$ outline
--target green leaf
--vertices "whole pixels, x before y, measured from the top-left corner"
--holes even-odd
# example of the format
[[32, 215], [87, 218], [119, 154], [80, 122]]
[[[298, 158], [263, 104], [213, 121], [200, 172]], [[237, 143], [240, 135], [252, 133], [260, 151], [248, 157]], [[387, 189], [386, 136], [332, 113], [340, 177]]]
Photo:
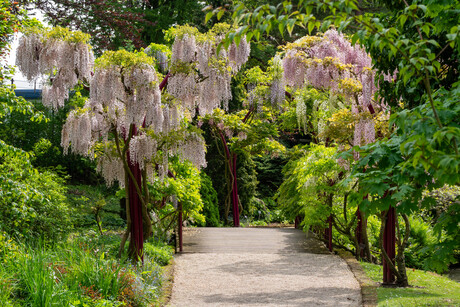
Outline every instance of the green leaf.
[[307, 26], [309, 34], [311, 34], [313, 30], [315, 27], [315, 22], [313, 21], [309, 21], [308, 24], [308, 26]]
[[236, 36], [235, 34], [234, 41], [237, 46], [239, 46], [241, 39], [241, 35], [237, 34]]
[[428, 24], [424, 24], [426, 25], [422, 26], [422, 30], [429, 38], [430, 28]]
[[278, 25], [278, 28], [281, 35], [284, 36], [284, 32], [285, 24], [284, 22], [280, 22]]
[[292, 35], [292, 32], [294, 28], [296, 20], [294, 19], [289, 19], [287, 22], [287, 29], [290, 36]]
[[225, 10], [219, 10], [219, 12], [217, 14], [217, 20], [220, 20], [225, 12]]
[[213, 15], [213, 12], [211, 11], [207, 13], [205, 17], [205, 24], [208, 22]]
[[400, 17], [400, 21], [401, 27], [404, 27], [404, 25], [408, 17], [407, 15], [401, 15]]

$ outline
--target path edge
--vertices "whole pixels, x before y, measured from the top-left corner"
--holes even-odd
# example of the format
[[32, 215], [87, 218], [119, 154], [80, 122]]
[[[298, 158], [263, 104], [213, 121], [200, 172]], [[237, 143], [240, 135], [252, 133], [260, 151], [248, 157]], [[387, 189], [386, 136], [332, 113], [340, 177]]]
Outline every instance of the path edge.
[[172, 293], [174, 284], [175, 262], [174, 257], [167, 266], [163, 267], [163, 283], [160, 296], [158, 302], [160, 307], [168, 306], [172, 296]]
[[362, 301], [362, 307], [376, 307], [378, 303], [377, 288], [376, 283], [371, 280], [366, 274], [360, 264], [356, 259], [350, 252], [346, 251], [338, 251], [338, 255], [345, 261], [350, 269], [354, 275], [359, 284], [361, 289]]

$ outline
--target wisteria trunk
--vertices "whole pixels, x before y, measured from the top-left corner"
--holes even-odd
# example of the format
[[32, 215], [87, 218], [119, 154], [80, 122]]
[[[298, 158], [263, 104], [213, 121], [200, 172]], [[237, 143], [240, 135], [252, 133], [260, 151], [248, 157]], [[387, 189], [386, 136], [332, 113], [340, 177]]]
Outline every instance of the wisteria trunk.
[[[130, 177], [128, 180], [129, 184], [127, 190], [130, 207], [129, 205], [131, 220], [131, 236], [129, 248], [129, 255], [134, 261], [141, 260], [143, 261], [143, 252], [144, 232], [143, 227], [142, 204], [140, 198], [140, 196], [137, 191], [136, 186], [141, 187], [142, 180], [141, 177], [141, 172], [138, 164], [133, 165], [132, 163], [129, 163], [130, 170], [134, 176], [136, 183]], [[128, 153], [128, 161], [130, 161], [129, 152]]]
[[234, 212], [233, 217], [233, 221], [234, 227], [238, 227], [240, 226], [239, 215], [239, 199], [238, 195], [237, 174], [237, 170], [236, 165], [237, 161], [237, 157], [236, 153], [233, 153], [233, 170], [232, 168], [233, 176], [233, 181], [232, 188], [233, 194], [232, 192], [233, 212]]
[[219, 135], [223, 145], [228, 165], [228, 167], [231, 177], [231, 199], [233, 207], [233, 223], [234, 227], [240, 227], [239, 218], [239, 202], [237, 182], [237, 169], [236, 167], [237, 157], [236, 153], [231, 154], [225, 137], [221, 131], [219, 131]]
[[[391, 284], [395, 282], [395, 275], [390, 267], [394, 266], [395, 252], [395, 222], [396, 216], [394, 207], [390, 207], [386, 215], [384, 231], [383, 236], [383, 245], [384, 251], [381, 253], [386, 253], [389, 259], [383, 258], [383, 282], [386, 284]], [[390, 263], [386, 260], [389, 260], [393, 263]]]
[[357, 259], [365, 258], [368, 262], [372, 261], [370, 252], [368, 236], [367, 235], [367, 219], [362, 213], [358, 207], [356, 214], [357, 218], [356, 237], [356, 245], [357, 243], [356, 249], [357, 253], [356, 254]]

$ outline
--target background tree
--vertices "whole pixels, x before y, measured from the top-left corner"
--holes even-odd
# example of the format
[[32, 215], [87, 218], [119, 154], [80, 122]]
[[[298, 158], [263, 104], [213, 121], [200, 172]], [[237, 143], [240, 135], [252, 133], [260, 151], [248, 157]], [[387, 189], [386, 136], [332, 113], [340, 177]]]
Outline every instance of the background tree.
[[173, 26], [188, 24], [197, 27], [202, 33], [210, 29], [203, 24], [204, 16], [202, 9], [208, 5], [220, 6], [230, 3], [230, 1], [213, 0], [201, 1], [171, 0], [127, 1], [117, 1], [113, 0], [95, 1], [54, 0], [52, 1], [32, 0], [20, 2], [40, 9], [45, 15], [50, 24], [54, 26], [60, 26], [82, 31], [91, 35], [91, 44], [99, 55], [105, 50], [116, 50], [121, 47], [131, 51], [155, 43], [160, 44], [165, 43], [163, 32]]

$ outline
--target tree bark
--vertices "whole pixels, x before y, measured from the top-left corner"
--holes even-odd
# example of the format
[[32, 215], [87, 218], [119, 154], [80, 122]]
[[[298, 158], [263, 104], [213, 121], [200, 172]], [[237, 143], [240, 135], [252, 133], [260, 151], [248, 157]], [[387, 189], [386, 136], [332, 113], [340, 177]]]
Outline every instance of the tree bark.
[[[125, 244], [129, 237], [131, 232], [131, 216], [130, 211], [129, 198], [125, 196], [126, 216], [127, 226], [125, 231], [122, 237], [118, 254], [118, 258], [121, 258], [124, 250]], [[126, 171], [125, 172], [125, 187], [128, 187], [129, 183], [128, 182], [128, 175]]]
[[402, 239], [402, 235], [400, 231], [399, 219], [396, 219], [396, 225], [398, 237], [397, 243], [398, 247], [398, 252], [396, 257], [396, 261], [399, 273], [397, 281], [398, 286], [405, 287], [409, 286], [408, 281], [406, 269], [404, 251], [407, 244], [408, 239], [410, 235], [410, 224], [407, 215], [401, 214], [405, 222], [405, 230], [404, 239]]
[[394, 228], [395, 227], [394, 222], [394, 208], [390, 207], [387, 211], [383, 213], [380, 232], [380, 237], [381, 251], [383, 259], [383, 284], [393, 284], [395, 275], [400, 278], [398, 270], [396, 268], [394, 260], [395, 256]]

